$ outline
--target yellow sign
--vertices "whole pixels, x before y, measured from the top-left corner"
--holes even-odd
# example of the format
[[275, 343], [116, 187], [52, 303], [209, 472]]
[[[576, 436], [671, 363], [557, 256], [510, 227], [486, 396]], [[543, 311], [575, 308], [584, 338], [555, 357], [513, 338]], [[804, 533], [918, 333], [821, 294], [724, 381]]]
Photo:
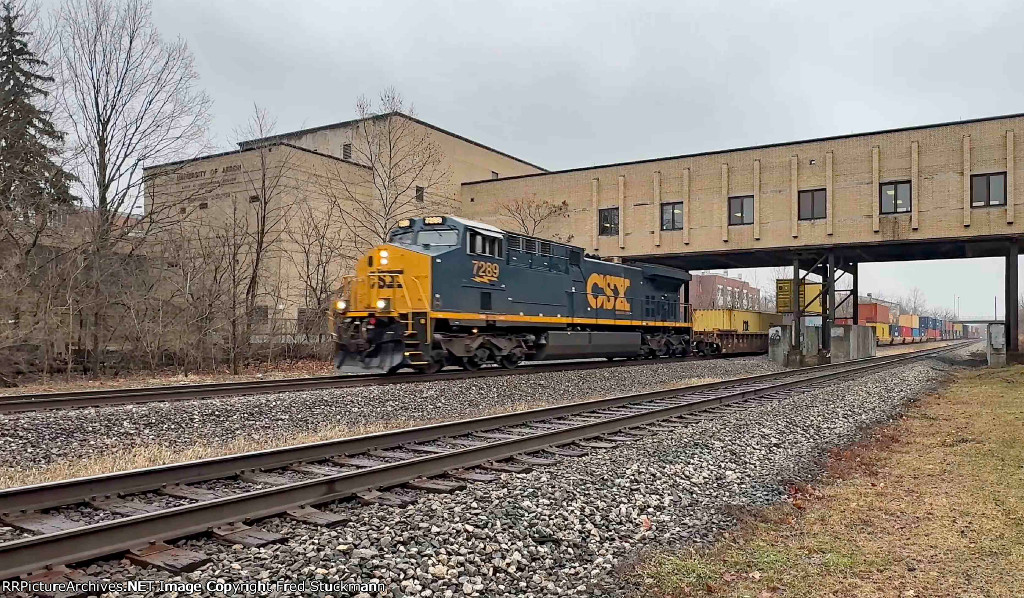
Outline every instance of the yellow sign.
[[498, 280], [500, 269], [499, 264], [495, 263], [473, 260], [473, 275], [472, 280], [484, 284], [490, 284]]
[[[803, 314], [822, 314], [821, 294], [823, 284], [802, 282], [800, 292], [801, 310]], [[793, 313], [792, 291], [793, 283], [792, 279], [777, 279], [776, 284], [776, 300], [778, 313]], [[813, 299], [809, 305], [807, 299]]]
[[631, 308], [630, 302], [626, 299], [626, 293], [631, 281], [624, 277], [594, 273], [589, 276], [587, 283], [587, 297], [589, 305], [596, 309], [613, 309], [617, 311], [630, 312]]

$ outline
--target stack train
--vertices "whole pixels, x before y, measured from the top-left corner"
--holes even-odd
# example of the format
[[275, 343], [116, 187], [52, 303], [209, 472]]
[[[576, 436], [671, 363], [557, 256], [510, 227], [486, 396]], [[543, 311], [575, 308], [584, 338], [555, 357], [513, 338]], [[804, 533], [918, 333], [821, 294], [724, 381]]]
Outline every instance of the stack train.
[[767, 350], [767, 315], [751, 311], [695, 317], [688, 302], [690, 273], [659, 265], [614, 263], [586, 255], [583, 248], [502, 230], [451, 215], [401, 220], [386, 243], [373, 248], [358, 259], [354, 275], [347, 277], [330, 313], [336, 348], [335, 367], [338, 373], [387, 373], [407, 368], [431, 374], [450, 364], [473, 370], [489, 363], [512, 369], [523, 361], [593, 358], [647, 358], [763, 352]]

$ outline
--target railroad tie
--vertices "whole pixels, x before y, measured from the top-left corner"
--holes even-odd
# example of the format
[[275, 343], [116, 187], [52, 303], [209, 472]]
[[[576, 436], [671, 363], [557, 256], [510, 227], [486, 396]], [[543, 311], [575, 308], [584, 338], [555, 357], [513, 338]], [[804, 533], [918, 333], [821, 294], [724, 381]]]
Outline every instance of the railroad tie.
[[340, 465], [362, 468], [371, 468], [386, 464], [382, 461], [368, 458], [364, 456], [341, 456], [339, 457], [331, 457], [329, 460]]
[[304, 506], [299, 508], [286, 511], [286, 515], [295, 520], [304, 523], [324, 527], [334, 527], [348, 522], [349, 519], [341, 515], [334, 513], [322, 511], [309, 506]]
[[587, 455], [589, 451], [571, 448], [554, 446], [545, 448], [543, 452], [558, 456], [571, 457], [579, 457]]
[[[64, 566], [60, 565], [38, 571], [22, 576], [22, 579], [31, 583], [43, 584], [43, 587], [59, 584], [86, 584], [100, 581], [78, 570], [70, 569]], [[47, 598], [83, 598], [89, 595], [88, 591], [51, 591], [44, 589], [37, 589], [34, 594]]]
[[44, 513], [36, 511], [31, 511], [14, 514], [6, 514], [0, 517], [0, 522], [19, 530], [39, 534], [46, 534], [65, 531], [87, 525], [86, 523], [69, 519], [61, 515], [53, 513]]
[[619, 443], [613, 442], [608, 442], [597, 440], [581, 440], [576, 442], [579, 446], [596, 449], [608, 449], [617, 447]]
[[405, 460], [419, 458], [424, 455], [409, 450], [391, 449], [375, 449], [368, 452], [367, 454], [371, 456], [386, 459]]
[[170, 484], [159, 489], [159, 492], [166, 495], [179, 498], [185, 498], [202, 502], [220, 499], [227, 495], [218, 492], [181, 484]]
[[160, 511], [162, 507], [137, 501], [124, 499], [119, 497], [103, 497], [101, 498], [92, 498], [87, 502], [92, 506], [98, 509], [105, 510], [121, 516], [127, 517]]
[[518, 465], [502, 462], [491, 462], [480, 465], [482, 469], [499, 472], [516, 474], [532, 472], [532, 467], [524, 465]]
[[343, 469], [321, 464], [309, 464], [303, 463], [290, 466], [289, 469], [300, 473], [324, 477], [337, 475], [346, 472]]
[[210, 558], [201, 553], [181, 548], [171, 546], [161, 542], [155, 542], [129, 551], [126, 555], [127, 560], [138, 566], [145, 567], [153, 567], [176, 574], [192, 572], [211, 562]]
[[383, 492], [372, 490], [361, 492], [356, 494], [356, 498], [361, 504], [368, 505], [372, 504], [402, 508], [410, 505], [416, 502], [415, 498], [397, 495], [390, 492]]
[[404, 484], [408, 488], [434, 494], [448, 494], [466, 489], [467, 487], [466, 483], [462, 481], [457, 481], [426, 478], [419, 478]]
[[238, 476], [241, 481], [260, 485], [277, 486], [283, 486], [292, 483], [293, 480], [283, 475], [275, 473], [262, 471], [249, 471], [243, 473]]
[[523, 454], [525, 455], [518, 455], [511, 457], [514, 462], [532, 466], [544, 466], [557, 464], [559, 460], [550, 458], [536, 457], [538, 456]]
[[454, 471], [446, 472], [446, 475], [469, 482], [492, 482], [498, 480], [498, 476], [466, 470], [456, 470]]
[[401, 446], [404, 448], [410, 450], [424, 453], [437, 454], [450, 453], [451, 449], [416, 443], [409, 443]]
[[277, 543], [285, 542], [288, 537], [270, 531], [248, 526], [242, 523], [233, 523], [214, 528], [211, 533], [216, 540], [229, 545], [241, 545], [245, 547], [258, 548]]

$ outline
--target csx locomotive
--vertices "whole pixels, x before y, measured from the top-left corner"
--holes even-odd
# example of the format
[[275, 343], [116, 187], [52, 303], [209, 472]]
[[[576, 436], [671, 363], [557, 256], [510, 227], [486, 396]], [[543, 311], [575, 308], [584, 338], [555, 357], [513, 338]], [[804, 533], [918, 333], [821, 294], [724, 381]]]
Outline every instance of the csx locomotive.
[[450, 215], [401, 220], [387, 242], [372, 249], [357, 261], [355, 275], [346, 278], [331, 313], [336, 346], [335, 368], [339, 373], [392, 372], [406, 367], [430, 373], [450, 364], [474, 370], [489, 362], [511, 369], [524, 360], [680, 356], [691, 352], [692, 318], [683, 298], [691, 276], [683, 270], [646, 264], [626, 265], [587, 257], [582, 248], [502, 230]]

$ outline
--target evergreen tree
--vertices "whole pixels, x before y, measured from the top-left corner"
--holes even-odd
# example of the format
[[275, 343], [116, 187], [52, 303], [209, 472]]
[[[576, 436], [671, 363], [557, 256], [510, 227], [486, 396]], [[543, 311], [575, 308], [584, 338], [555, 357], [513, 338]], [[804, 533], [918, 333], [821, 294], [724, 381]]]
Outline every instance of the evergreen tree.
[[29, 32], [21, 29], [25, 16], [21, 6], [8, 0], [3, 2], [0, 31], [0, 209], [7, 211], [3, 218], [20, 218], [36, 230], [40, 224], [44, 226], [47, 215], [74, 202], [69, 188], [74, 179], [55, 162], [63, 135], [52, 123], [50, 113], [38, 105], [49, 95], [45, 87], [54, 79], [42, 74], [47, 64], [29, 48]]

